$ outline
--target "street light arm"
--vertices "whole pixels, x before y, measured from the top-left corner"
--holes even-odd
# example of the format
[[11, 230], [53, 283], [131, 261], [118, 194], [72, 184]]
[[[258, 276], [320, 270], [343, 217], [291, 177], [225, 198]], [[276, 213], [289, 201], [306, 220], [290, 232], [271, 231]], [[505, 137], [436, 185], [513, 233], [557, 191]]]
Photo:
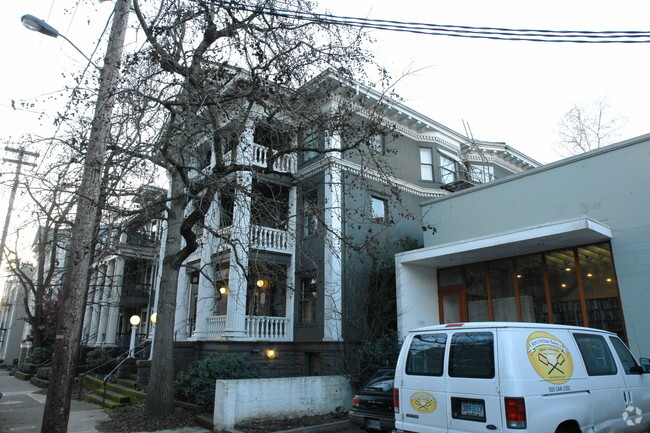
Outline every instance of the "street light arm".
[[47, 23], [43, 20], [29, 14], [21, 16], [21, 22], [27, 29], [38, 32], [45, 35], [56, 38], [56, 37], [60, 36], [76, 49], [82, 56], [96, 68], [101, 71], [101, 68], [97, 65], [87, 56], [69, 39], [63, 35], [59, 33], [56, 29]]
[[98, 70], [101, 72], [102, 68], [96, 64], [87, 56], [70, 40], [66, 37], [60, 34], [59, 36], [60, 36], [76, 49], [84, 58]]

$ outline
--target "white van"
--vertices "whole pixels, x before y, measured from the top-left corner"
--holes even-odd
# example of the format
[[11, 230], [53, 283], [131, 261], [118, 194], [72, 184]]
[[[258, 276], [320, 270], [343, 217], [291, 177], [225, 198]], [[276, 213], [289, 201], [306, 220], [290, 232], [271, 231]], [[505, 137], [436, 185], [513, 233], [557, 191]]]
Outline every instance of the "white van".
[[644, 370], [616, 334], [589, 328], [545, 324], [486, 322], [439, 325], [410, 331], [403, 344], [396, 369], [394, 396], [396, 431], [421, 433], [462, 432], [602, 433], [645, 433], [650, 431], [650, 374], [644, 374]]

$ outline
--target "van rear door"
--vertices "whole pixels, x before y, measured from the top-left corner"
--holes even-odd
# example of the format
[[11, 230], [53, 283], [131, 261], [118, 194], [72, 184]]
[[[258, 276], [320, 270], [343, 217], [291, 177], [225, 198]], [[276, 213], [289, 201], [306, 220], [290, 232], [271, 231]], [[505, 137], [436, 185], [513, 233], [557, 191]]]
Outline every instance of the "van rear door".
[[449, 337], [447, 332], [429, 332], [414, 335], [409, 343], [407, 356], [400, 355], [400, 363], [404, 362], [403, 366], [398, 365], [398, 370], [403, 372], [401, 383], [396, 381], [395, 385], [399, 390], [399, 401], [400, 413], [396, 413], [396, 426], [403, 430], [424, 433], [447, 433], [447, 403], [445, 397], [445, 374], [444, 367]]
[[450, 335], [448, 362], [448, 371], [446, 383], [446, 399], [449, 405], [449, 413], [448, 432], [473, 432], [502, 431], [502, 412], [499, 385], [498, 369], [496, 368], [497, 334], [495, 329], [488, 328], [477, 330], [457, 331]]

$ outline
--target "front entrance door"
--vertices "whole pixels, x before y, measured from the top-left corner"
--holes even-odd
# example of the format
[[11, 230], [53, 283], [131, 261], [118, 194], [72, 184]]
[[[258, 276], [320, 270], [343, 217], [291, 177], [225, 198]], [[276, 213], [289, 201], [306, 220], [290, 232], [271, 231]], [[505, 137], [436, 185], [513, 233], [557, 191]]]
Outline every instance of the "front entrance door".
[[440, 323], [443, 324], [463, 322], [467, 322], [467, 317], [465, 297], [462, 284], [457, 286], [449, 286], [439, 288], [439, 305]]

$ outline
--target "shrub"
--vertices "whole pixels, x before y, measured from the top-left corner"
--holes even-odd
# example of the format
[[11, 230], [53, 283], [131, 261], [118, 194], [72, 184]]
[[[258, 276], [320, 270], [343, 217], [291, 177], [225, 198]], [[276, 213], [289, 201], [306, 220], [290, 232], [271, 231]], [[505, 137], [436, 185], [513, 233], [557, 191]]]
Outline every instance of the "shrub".
[[33, 364], [37, 364], [39, 365], [44, 364], [50, 361], [52, 357], [53, 351], [50, 347], [36, 347], [29, 356], [26, 357], [25, 362]]
[[17, 370], [23, 373], [32, 375], [37, 373], [36, 372], [40, 365], [27, 362], [22, 362], [24, 363], [19, 364], [17, 368]]
[[179, 373], [176, 382], [176, 389], [178, 397], [186, 401], [196, 404], [209, 407], [214, 406], [215, 384], [216, 379], [244, 379], [257, 378], [261, 377], [261, 369], [259, 365], [238, 355], [225, 354], [221, 354], [199, 360], [192, 363], [186, 371]]
[[98, 369], [93, 371], [96, 373], [108, 373], [113, 369], [115, 365], [114, 358], [114, 351], [111, 349], [96, 348], [88, 352], [86, 356], [86, 361], [87, 371], [96, 368]]
[[37, 371], [36, 376], [42, 379], [49, 380], [50, 375], [52, 368], [50, 367], [41, 367], [37, 369]]
[[352, 382], [357, 388], [366, 383], [369, 378], [380, 368], [394, 367], [397, 361], [401, 347], [401, 343], [395, 330], [380, 337], [365, 341], [355, 350], [354, 358], [357, 362], [356, 370], [352, 372]]

